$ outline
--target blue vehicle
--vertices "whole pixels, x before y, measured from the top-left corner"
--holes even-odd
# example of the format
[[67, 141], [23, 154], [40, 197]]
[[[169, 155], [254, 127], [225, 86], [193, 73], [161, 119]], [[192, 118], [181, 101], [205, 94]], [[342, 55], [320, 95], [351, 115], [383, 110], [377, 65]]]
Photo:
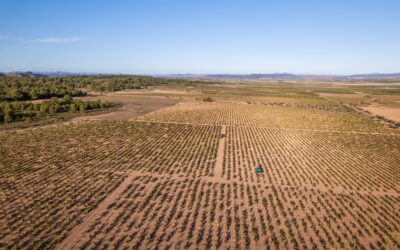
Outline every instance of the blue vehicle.
[[256, 167], [256, 173], [259, 175], [263, 174], [264, 171], [262, 167], [261, 168], [261, 164], [260, 166]]

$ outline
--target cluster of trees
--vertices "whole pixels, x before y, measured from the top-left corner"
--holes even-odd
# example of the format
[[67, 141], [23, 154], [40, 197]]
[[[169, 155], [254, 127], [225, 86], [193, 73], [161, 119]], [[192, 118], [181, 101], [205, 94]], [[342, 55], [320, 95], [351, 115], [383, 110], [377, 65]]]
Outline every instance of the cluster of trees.
[[[0, 77], [0, 123], [7, 122], [36, 119], [58, 113], [69, 112], [73, 113], [78, 112], [83, 112], [87, 110], [100, 109], [113, 105], [97, 101], [93, 102], [91, 101], [85, 102], [73, 99], [72, 97], [81, 96], [85, 96], [87, 91], [112, 92], [127, 89], [139, 89], [166, 84], [179, 84], [192, 85], [199, 81], [192, 81], [181, 79], [177, 79], [159, 78], [147, 76], [111, 75], [99, 75], [95, 76], [48, 77], [15, 77], [10, 76]], [[38, 103], [33, 103], [28, 101], [39, 99], [51, 99]]]
[[118, 91], [126, 89], [139, 89], [146, 88], [149, 86], [153, 86], [168, 83], [163, 81], [157, 78], [143, 76], [135, 77], [124, 77], [111, 76], [102, 78], [96, 77], [90, 77], [81, 82], [81, 86], [90, 88], [91, 90], [103, 92], [106, 91], [110, 92], [113, 91]]
[[7, 77], [4, 78], [0, 78], [0, 101], [19, 101], [26, 100], [47, 99], [53, 97], [62, 97], [66, 95], [75, 96], [83, 96], [87, 94], [75, 86], [62, 78], [27, 78]]
[[16, 101], [42, 99], [47, 99], [53, 97], [63, 97], [64, 95], [77, 96], [82, 96], [86, 95], [85, 90], [89, 90], [103, 92], [117, 91], [127, 89], [139, 89], [146, 88], [150, 86], [158, 86], [166, 84], [177, 84], [192, 85], [201, 82], [182, 79], [177, 79], [161, 78], [146, 76], [105, 75], [100, 75], [98, 76], [84, 76], [62, 77], [0, 77], [0, 101]]
[[85, 76], [69, 78], [75, 81], [76, 86], [102, 92], [107, 91], [118, 91], [128, 89], [142, 89], [146, 88], [150, 86], [157, 86], [169, 84], [182, 84], [187, 86], [191, 86], [197, 83], [206, 83], [204, 82], [187, 80], [183, 79], [161, 78], [154, 77], [148, 76], [139, 76], [117, 75], [111, 75], [107, 76]]
[[203, 98], [202, 101], [205, 102], [213, 102], [214, 100], [210, 97], [205, 97], [207, 98]]
[[103, 102], [99, 100], [95, 101], [84, 101], [73, 99], [70, 95], [65, 95], [64, 98], [58, 99], [60, 98], [53, 97], [49, 100], [43, 101], [39, 103], [25, 102], [18, 101], [14, 102], [0, 102], [0, 123], [5, 123], [17, 121], [25, 121], [29, 120], [38, 119], [49, 116], [54, 115], [58, 113], [63, 113], [67, 112], [72, 113], [80, 112], [82, 113], [88, 110], [91, 110], [107, 108], [113, 106], [111, 103]]

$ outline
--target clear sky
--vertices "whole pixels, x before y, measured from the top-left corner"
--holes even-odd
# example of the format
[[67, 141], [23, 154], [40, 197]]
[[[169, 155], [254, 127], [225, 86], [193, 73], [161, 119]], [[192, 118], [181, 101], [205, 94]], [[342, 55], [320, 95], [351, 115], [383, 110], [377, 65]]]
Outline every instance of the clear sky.
[[380, 73], [400, 72], [400, 0], [263, 0], [133, 0], [129, 1], [93, 0], [0, 0], [0, 71], [28, 70], [41, 71], [57, 71], [151, 74], [182, 73], [265, 73], [280, 72], [326, 74]]

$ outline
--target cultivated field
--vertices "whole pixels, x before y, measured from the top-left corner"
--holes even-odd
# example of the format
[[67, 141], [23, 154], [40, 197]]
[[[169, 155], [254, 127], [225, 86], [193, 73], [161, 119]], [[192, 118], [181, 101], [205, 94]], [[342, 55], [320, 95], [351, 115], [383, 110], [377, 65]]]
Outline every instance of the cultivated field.
[[[0, 248], [95, 249], [376, 249], [400, 249], [400, 129], [367, 115], [350, 105], [321, 97], [314, 88], [273, 85], [267, 86], [243, 85], [213, 85], [199, 84], [192, 86], [166, 86], [133, 95], [148, 100], [161, 100], [161, 104], [137, 117], [128, 112], [137, 112], [134, 106], [135, 98], [124, 100], [132, 105], [124, 111], [123, 118], [110, 116], [88, 121], [82, 121], [42, 128], [0, 132]], [[213, 102], [200, 101], [206, 97], [212, 97]], [[263, 173], [257, 174], [255, 169], [262, 166]]]

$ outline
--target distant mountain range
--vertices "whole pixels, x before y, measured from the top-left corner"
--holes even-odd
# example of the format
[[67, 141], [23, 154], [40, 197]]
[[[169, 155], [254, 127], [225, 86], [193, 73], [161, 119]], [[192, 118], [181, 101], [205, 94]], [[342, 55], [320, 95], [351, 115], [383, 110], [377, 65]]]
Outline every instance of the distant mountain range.
[[[261, 79], [284, 80], [308, 80], [306, 79], [315, 80], [345, 80], [368, 79], [393, 79], [400, 78], [400, 73], [392, 73], [384, 74], [380, 73], [368, 74], [340, 75], [318, 75], [308, 74], [302, 75], [287, 73], [256, 74], [189, 74], [173, 74], [151, 75], [157, 77], [173, 78], [190, 79], [213, 79], [230, 80], [228, 79], [237, 80], [247, 80], [245, 79], [254, 80]], [[77, 76], [104, 75], [111, 75], [109, 74], [92, 73], [76, 72], [66, 72], [62, 71], [48, 72], [36, 72], [28, 71], [24, 72], [16, 71], [14, 72], [10, 72], [0, 73], [0, 78], [1, 76], [24, 77], [60, 77]]]
[[349, 77], [356, 78], [398, 78], [400, 77], [400, 73], [383, 74], [379, 73], [374, 73], [376, 74], [360, 74], [352, 75]]
[[239, 75], [233, 74], [217, 74], [207, 75], [207, 77], [223, 79], [225, 78], [229, 78], [248, 79], [259, 79], [263, 78], [278, 79], [288, 79], [297, 78], [298, 76], [294, 74], [286, 73], [274, 73], [272, 74], [237, 74]]
[[46, 77], [46, 75], [37, 73], [34, 73], [30, 71], [25, 71], [27, 72], [12, 72], [0, 73], [2, 76], [19, 77]]
[[400, 78], [400, 73], [380, 74], [382, 73], [366, 74], [342, 75], [314, 75], [310, 74], [304, 75], [300, 75], [288, 73], [274, 73], [270, 74], [205, 74], [201, 75], [191, 74], [179, 74], [161, 75], [157, 75], [161, 77], [176, 78], [184, 78], [188, 79], [192, 78], [201, 79], [221, 79], [226, 80], [233, 79], [252, 80], [261, 79], [284, 80], [305, 80], [309, 79], [320, 80], [344, 80], [367, 79], [389, 79]]
[[56, 72], [36, 72], [28, 71], [24, 72], [20, 71], [16, 71], [14, 72], [10, 72], [0, 73], [0, 78], [1, 76], [18, 77], [63, 77], [74, 76], [93, 75], [99, 75], [98, 73], [94, 73], [72, 72], [54, 71]]

